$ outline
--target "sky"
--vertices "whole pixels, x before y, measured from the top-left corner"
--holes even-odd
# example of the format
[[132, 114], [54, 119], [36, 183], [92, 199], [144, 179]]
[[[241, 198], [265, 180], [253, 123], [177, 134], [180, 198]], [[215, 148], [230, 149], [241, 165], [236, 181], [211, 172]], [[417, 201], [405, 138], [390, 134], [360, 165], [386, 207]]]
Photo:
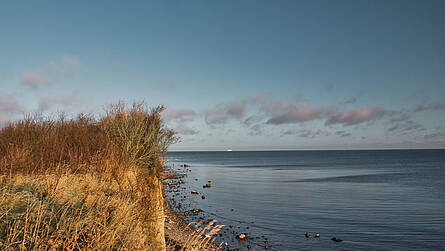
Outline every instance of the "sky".
[[182, 142], [172, 146], [171, 150], [209, 150], [356, 149], [445, 148], [445, 0], [321, 1], [248, 1], [191, 1], [43, 1], [1, 1], [0, 14], [0, 125], [21, 118], [27, 114], [41, 113], [50, 116], [62, 111], [72, 115], [81, 112], [102, 114], [106, 105], [121, 100], [126, 102], [145, 101], [149, 106], [165, 105], [163, 116], [166, 126], [175, 130]]

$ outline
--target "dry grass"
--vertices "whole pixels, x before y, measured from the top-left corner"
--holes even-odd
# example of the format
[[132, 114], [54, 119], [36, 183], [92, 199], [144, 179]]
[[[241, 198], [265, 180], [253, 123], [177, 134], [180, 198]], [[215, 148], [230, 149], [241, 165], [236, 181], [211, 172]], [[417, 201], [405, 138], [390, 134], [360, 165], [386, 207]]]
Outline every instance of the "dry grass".
[[109, 107], [106, 115], [98, 119], [82, 114], [72, 120], [60, 115], [57, 119], [28, 118], [9, 124], [0, 131], [0, 248], [10, 250], [54, 249], [79, 250], [133, 250], [156, 250], [154, 243], [159, 233], [153, 232], [153, 222], [158, 222], [160, 198], [154, 191], [159, 190], [157, 176], [162, 169], [162, 158], [165, 154], [169, 145], [176, 141], [172, 131], [165, 129], [160, 118], [161, 107], [150, 110], [141, 102], [128, 108], [120, 103]]
[[187, 240], [184, 246], [181, 250], [183, 251], [188, 250], [196, 251], [201, 250], [222, 250], [222, 242], [220, 246], [214, 246], [214, 242], [216, 238], [216, 234], [221, 230], [224, 225], [215, 225], [216, 221], [217, 220], [213, 220], [208, 223], [204, 225], [204, 222], [193, 222], [187, 225], [193, 227], [194, 230]]

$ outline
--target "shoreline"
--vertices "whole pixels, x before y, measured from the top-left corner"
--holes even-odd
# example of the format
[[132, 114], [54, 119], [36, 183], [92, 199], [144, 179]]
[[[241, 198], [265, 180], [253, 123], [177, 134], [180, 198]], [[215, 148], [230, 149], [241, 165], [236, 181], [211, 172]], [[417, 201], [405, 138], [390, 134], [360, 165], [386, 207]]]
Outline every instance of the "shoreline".
[[215, 231], [219, 225], [215, 225], [210, 228], [211, 225], [198, 225], [193, 228], [193, 224], [186, 223], [186, 211], [175, 211], [172, 207], [174, 204], [174, 199], [168, 197], [167, 194], [172, 191], [166, 190], [184, 183], [182, 179], [186, 174], [181, 174], [167, 166], [167, 168], [163, 173], [162, 177], [164, 201], [164, 209], [165, 221], [164, 225], [166, 248], [167, 251], [188, 250], [231, 250], [226, 247], [223, 249], [222, 245], [218, 246], [214, 243], [214, 237], [219, 231]]
[[[192, 204], [201, 200], [194, 196], [189, 196], [193, 188], [187, 187], [185, 179], [191, 171], [190, 166], [186, 164], [180, 165], [182, 170], [175, 169], [174, 166], [166, 166], [163, 177], [165, 205], [165, 213], [166, 217], [165, 224], [165, 231], [167, 250], [182, 250], [173, 248], [177, 245], [183, 247], [188, 236], [197, 232], [186, 222], [201, 222], [204, 226], [219, 217], [213, 213], [205, 211], [199, 208], [194, 208]], [[253, 235], [249, 232], [239, 231], [239, 226], [231, 225], [226, 220], [227, 226], [221, 229], [214, 240], [213, 245], [205, 250], [277, 250], [270, 245], [267, 237], [263, 235]], [[240, 239], [240, 234], [245, 236]], [[197, 196], [201, 196], [200, 192]]]

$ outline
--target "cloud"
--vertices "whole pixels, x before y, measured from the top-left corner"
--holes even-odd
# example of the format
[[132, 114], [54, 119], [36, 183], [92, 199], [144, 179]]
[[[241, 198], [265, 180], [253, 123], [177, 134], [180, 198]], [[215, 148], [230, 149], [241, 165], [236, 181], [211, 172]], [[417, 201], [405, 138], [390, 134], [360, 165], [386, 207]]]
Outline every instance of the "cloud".
[[410, 119], [410, 115], [406, 114], [401, 114], [397, 116], [392, 118], [390, 121], [392, 123], [401, 122], [406, 121]]
[[316, 109], [306, 104], [300, 106], [292, 105], [288, 105], [281, 108], [272, 112], [275, 114], [265, 123], [269, 124], [280, 125], [278, 124], [294, 123], [303, 122], [320, 118], [323, 112], [319, 109]]
[[259, 124], [257, 124], [251, 127], [250, 128], [250, 132], [248, 134], [251, 136], [258, 136], [263, 134], [262, 126]]
[[49, 71], [54, 75], [70, 75], [77, 71], [81, 66], [81, 65], [80, 61], [76, 58], [75, 57], [66, 55], [56, 60], [53, 60], [49, 62]]
[[200, 132], [191, 128], [181, 124], [182, 125], [180, 125], [174, 129], [175, 133], [179, 135], [194, 135], [199, 133]]
[[345, 99], [343, 103], [348, 104], [355, 104], [357, 101], [356, 97], [352, 96], [350, 97]]
[[332, 116], [326, 121], [326, 125], [338, 124], [342, 124], [347, 126], [352, 125], [359, 124], [365, 122], [372, 121], [376, 119], [380, 118], [385, 115], [386, 111], [380, 108], [363, 107], [365, 108], [361, 108], [354, 110], [349, 110], [338, 113]]
[[52, 77], [41, 73], [31, 72], [27, 72], [22, 78], [21, 83], [26, 86], [36, 89], [42, 86], [46, 86], [51, 84], [52, 80]]
[[205, 115], [205, 119], [206, 123], [211, 125], [214, 124], [224, 124], [228, 121], [232, 119], [241, 120], [246, 116], [247, 110], [247, 106], [250, 102], [246, 99], [242, 99], [244, 100], [236, 101], [231, 103], [225, 104], [220, 104], [216, 106], [212, 109], [208, 110]]
[[26, 110], [25, 109], [20, 103], [16, 97], [12, 95], [2, 95], [0, 98], [0, 112], [4, 113], [13, 114], [17, 114], [22, 113]]
[[421, 104], [417, 105], [414, 109], [415, 112], [419, 112], [427, 110], [440, 110], [445, 109], [445, 102], [441, 102], [443, 103], [427, 104]]
[[337, 131], [336, 130], [335, 135], [342, 137], [347, 137], [352, 135], [353, 134], [346, 131]]
[[443, 138], [445, 138], [445, 129], [443, 128], [433, 133], [425, 134], [423, 138], [429, 141], [437, 141], [442, 142]]
[[388, 132], [402, 134], [402, 135], [413, 131], [425, 131], [426, 129], [425, 127], [418, 123], [414, 121], [410, 120], [401, 120], [403, 121], [396, 122], [395, 125], [387, 129]]
[[256, 115], [252, 115], [243, 120], [243, 124], [247, 125], [248, 126], [253, 125], [251, 124], [257, 123], [263, 120], [263, 117]]
[[165, 121], [169, 121], [176, 120], [174, 121], [184, 122], [193, 120], [197, 115], [197, 114], [194, 110], [190, 109], [180, 109], [168, 108], [164, 111], [163, 111], [162, 115], [165, 120]]
[[297, 137], [306, 138], [315, 138], [321, 136], [329, 136], [330, 134], [330, 133], [326, 131], [320, 130], [313, 131], [304, 129], [305, 130], [301, 130], [289, 129], [281, 132], [281, 136], [292, 135], [296, 135]]
[[76, 95], [73, 94], [69, 95], [53, 96], [41, 97], [39, 101], [38, 110], [39, 112], [43, 112], [48, 110], [55, 106], [60, 107], [66, 108], [69, 107], [74, 107], [83, 104], [82, 100]]
[[53, 82], [55, 78], [71, 75], [79, 69], [81, 65], [79, 60], [71, 56], [64, 56], [58, 59], [50, 61], [48, 64], [35, 71], [30, 71], [24, 74], [21, 80], [21, 83], [26, 86], [36, 89], [41, 87], [48, 86]]

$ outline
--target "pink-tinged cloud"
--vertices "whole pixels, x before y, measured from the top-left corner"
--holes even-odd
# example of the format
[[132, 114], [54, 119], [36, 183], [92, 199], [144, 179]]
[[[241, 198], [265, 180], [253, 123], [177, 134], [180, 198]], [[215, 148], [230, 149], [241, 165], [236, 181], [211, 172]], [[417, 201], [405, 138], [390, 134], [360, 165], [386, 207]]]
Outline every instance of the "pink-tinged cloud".
[[181, 122], [190, 121], [194, 119], [197, 115], [197, 113], [191, 109], [181, 109], [167, 108], [164, 112], [163, 110], [162, 116], [165, 121], [169, 121], [176, 120]]
[[374, 120], [380, 118], [385, 115], [386, 111], [380, 108], [375, 108], [365, 107], [355, 110], [349, 110], [336, 114], [332, 116], [326, 121], [326, 125], [338, 124], [349, 125], [353, 125]]
[[32, 72], [28, 72], [23, 76], [22, 81], [21, 81], [23, 85], [36, 89], [42, 86], [45, 86], [51, 84], [52, 78], [48, 75], [43, 74], [39, 73]]
[[316, 109], [306, 104], [298, 106], [294, 105], [288, 105], [284, 107], [278, 107], [278, 110], [272, 110], [273, 116], [265, 123], [279, 125], [277, 124], [295, 123], [308, 121], [320, 118], [323, 113], [322, 109]]
[[1, 96], [0, 99], [0, 112], [4, 113], [13, 114], [17, 114], [21, 113], [25, 110], [23, 106], [20, 103], [15, 96], [9, 95], [5, 95], [7, 96]]

